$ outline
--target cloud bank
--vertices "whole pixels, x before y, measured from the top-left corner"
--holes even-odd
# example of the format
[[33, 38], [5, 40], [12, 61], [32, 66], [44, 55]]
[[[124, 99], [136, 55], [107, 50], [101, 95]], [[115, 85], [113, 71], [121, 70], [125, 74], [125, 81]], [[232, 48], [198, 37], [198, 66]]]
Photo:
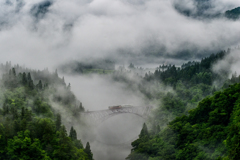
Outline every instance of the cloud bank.
[[[11, 61], [15, 63], [25, 64], [30, 67], [41, 68], [48, 67], [54, 67], [68, 60], [82, 60], [86, 58], [111, 58], [117, 61], [123, 61], [129, 58], [136, 61], [147, 62], [168, 57], [178, 59], [196, 58], [200, 56], [205, 56], [211, 52], [239, 45], [240, 21], [231, 21], [223, 18], [211, 20], [198, 20], [190, 18], [178, 13], [174, 7], [175, 0], [152, 0], [142, 1], [132, 0], [128, 1], [124, 0], [71, 0], [67, 1], [61, 0], [0, 0], [0, 43], [1, 61]], [[240, 6], [240, 2], [232, 0], [212, 0], [213, 9], [211, 11], [224, 11], [235, 7]], [[195, 1], [191, 0], [183, 0], [187, 7], [195, 8]]]

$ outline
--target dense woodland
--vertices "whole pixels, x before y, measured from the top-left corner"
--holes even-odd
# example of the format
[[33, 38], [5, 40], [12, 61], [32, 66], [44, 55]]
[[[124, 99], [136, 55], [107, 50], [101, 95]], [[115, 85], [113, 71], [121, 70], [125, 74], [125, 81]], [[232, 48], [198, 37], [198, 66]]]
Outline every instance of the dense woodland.
[[57, 72], [51, 73], [46, 69], [42, 71], [36, 71], [25, 68], [18, 65], [12, 67], [9, 61], [5, 65], [1, 64], [0, 69], [2, 73], [2, 78], [0, 82], [0, 90], [1, 88], [0, 97], [0, 159], [18, 160], [19, 159], [25, 160], [29, 159], [48, 160], [52, 159], [57, 160], [57, 159], [82, 160], [91, 160], [93, 156], [90, 147], [89, 142], [84, 149], [82, 142], [77, 137], [77, 132], [72, 126], [69, 132], [66, 128], [62, 123], [61, 115], [50, 104], [55, 103], [64, 107], [75, 117], [79, 116], [79, 112], [84, 111], [82, 104], [78, 101], [76, 99], [70, 89], [70, 84], [66, 85], [63, 78], [59, 78]]
[[[186, 160], [239, 159], [239, 138], [238, 121], [240, 85], [240, 78], [234, 73], [230, 79], [227, 78], [230, 73], [226, 69], [221, 74], [213, 72], [212, 68], [218, 61], [223, 59], [230, 54], [230, 50], [226, 50], [209, 56], [198, 62], [194, 61], [178, 66], [167, 64], [160, 65], [155, 71], [142, 74], [143, 68], [136, 67], [131, 63], [127, 69], [121, 67], [110, 74], [104, 75], [116, 82], [126, 83], [126, 89], [138, 90], [145, 96], [145, 100], [157, 106], [142, 129], [138, 139], [132, 142], [132, 150], [126, 159], [133, 160]], [[60, 105], [66, 109], [73, 117], [77, 119], [84, 108], [71, 91], [71, 84], [66, 85], [64, 78], [59, 78], [57, 71], [50, 73], [47, 68], [42, 71], [31, 70], [18, 65], [13, 66], [8, 62], [5, 64], [0, 65], [0, 69], [2, 73], [0, 101], [0, 159], [69, 159], [90, 160], [94, 158], [88, 142], [85, 148], [81, 141], [77, 137], [77, 132], [72, 125], [68, 132], [62, 121], [61, 114], [51, 105], [54, 103]]]
[[160, 94], [161, 98], [154, 96], [150, 93], [145, 92], [148, 97], [152, 99], [158, 99], [162, 102], [154, 111], [152, 117], [147, 124], [144, 124], [138, 139], [131, 144], [133, 148], [131, 154], [126, 158], [130, 160], [195, 160], [232, 159], [239, 159], [239, 131], [238, 127], [239, 119], [239, 111], [240, 77], [237, 77], [236, 73], [232, 75], [231, 79], [226, 78], [229, 73], [225, 72], [218, 74], [212, 72], [212, 67], [217, 61], [222, 59], [229, 54], [230, 50], [226, 51], [228, 52], [223, 51], [202, 59], [201, 62], [189, 62], [178, 68], [173, 65], [162, 65], [152, 74], [146, 74], [144, 78], [146, 82], [152, 82], [159, 81], [167, 85], [172, 86], [173, 90], [164, 94]]

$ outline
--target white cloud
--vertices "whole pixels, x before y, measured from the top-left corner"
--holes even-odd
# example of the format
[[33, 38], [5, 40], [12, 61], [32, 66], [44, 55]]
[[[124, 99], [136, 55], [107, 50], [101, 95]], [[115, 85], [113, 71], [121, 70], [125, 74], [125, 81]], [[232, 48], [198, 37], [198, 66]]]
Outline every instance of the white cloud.
[[[37, 0], [26, 0], [22, 2], [23, 6], [17, 13], [16, 8], [20, 5], [14, 0], [10, 0], [12, 4], [6, 4], [4, 0], [0, 0], [0, 17], [4, 17], [4, 25], [1, 25], [0, 38], [0, 58], [2, 62], [10, 60], [14, 63], [26, 64], [27, 66], [40, 68], [49, 67], [53, 67], [69, 59], [83, 59], [87, 57], [92, 57], [96, 58], [110, 56], [117, 57], [120, 50], [126, 50], [138, 56], [142, 54], [143, 50], [152, 46], [157, 46], [164, 47], [161, 53], [177, 54], [177, 51], [186, 49], [205, 50], [212, 50], [225, 49], [229, 47], [238, 45], [240, 40], [239, 36], [240, 30], [239, 25], [240, 21], [229, 21], [225, 19], [218, 19], [207, 21], [195, 20], [184, 16], [178, 13], [174, 8], [171, 1], [163, 0], [133, 1], [119, 0], [94, 0], [90, 1], [82, 0], [71, 0], [67, 1], [59, 0], [52, 1], [53, 5], [48, 8], [49, 12], [47, 12], [43, 18], [37, 21], [31, 14], [31, 7], [43, 1]], [[225, 6], [235, 6], [240, 5], [237, 1], [226, 1], [222, 0], [218, 3], [214, 2], [216, 10], [223, 10], [228, 8]], [[194, 1], [185, 0], [187, 7], [194, 8]]]

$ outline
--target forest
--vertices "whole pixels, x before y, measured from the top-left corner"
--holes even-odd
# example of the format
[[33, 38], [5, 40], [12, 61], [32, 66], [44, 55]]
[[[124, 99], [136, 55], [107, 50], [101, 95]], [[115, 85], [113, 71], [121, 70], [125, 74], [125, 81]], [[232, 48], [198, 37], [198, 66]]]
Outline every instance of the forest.
[[162, 103], [154, 110], [152, 116], [147, 123], [144, 123], [138, 139], [132, 142], [132, 150], [126, 159], [131, 160], [211, 160], [215, 159], [220, 160], [226, 160], [231, 159], [235, 160], [239, 159], [239, 110], [240, 78], [234, 73], [230, 79], [226, 78], [229, 73], [224, 71], [220, 74], [212, 72], [212, 67], [217, 61], [222, 59], [230, 53], [230, 50], [213, 54], [208, 57], [204, 58], [199, 62], [190, 62], [183, 64], [180, 68], [173, 65], [160, 65], [156, 71], [152, 74], [146, 74], [143, 81], [160, 81], [165, 84], [173, 87], [174, 92], [168, 92], [161, 95], [162, 97], [151, 95], [151, 93], [145, 93], [150, 99], [160, 99]]
[[[238, 127], [239, 119], [239, 110], [240, 78], [235, 72], [230, 79], [227, 78], [230, 72], [226, 70], [219, 73], [213, 72], [212, 67], [219, 61], [223, 59], [231, 53], [230, 48], [226, 51], [221, 51], [204, 58], [200, 61], [190, 61], [179, 66], [168, 64], [162, 64], [158, 66], [154, 72], [149, 72], [145, 73], [143, 68], [136, 67], [132, 62], [127, 69], [121, 67], [109, 74], [102, 75], [111, 78], [113, 81], [123, 83], [131, 90], [138, 90], [144, 95], [147, 102], [153, 102], [157, 104], [148, 120], [144, 123], [138, 139], [131, 143], [132, 147], [131, 153], [125, 158], [129, 160], [200, 160], [222, 160], [239, 159], [239, 132]], [[77, 132], [72, 125], [68, 131], [62, 122], [62, 116], [53, 105], [54, 104], [64, 107], [73, 119], [78, 119], [81, 114], [85, 109], [82, 104], [76, 97], [71, 90], [71, 84], [66, 84], [64, 78], [59, 78], [57, 70], [53, 73], [49, 72], [47, 68], [41, 71], [37, 70], [33, 70], [17, 65], [12, 66], [10, 62], [6, 62], [6, 64], [1, 64], [0, 69], [2, 74], [1, 83], [1, 91], [0, 100], [1, 104], [0, 113], [0, 159], [66, 159], [93, 160], [93, 154], [88, 141], [85, 147], [77, 136]], [[135, 77], [133, 80], [131, 74]]]
[[66, 108], [74, 117], [78, 117], [80, 112], [84, 111], [82, 103], [78, 101], [70, 89], [70, 84], [66, 85], [63, 78], [59, 78], [57, 72], [51, 73], [46, 69], [42, 71], [31, 70], [18, 65], [12, 66], [9, 61], [5, 65], [1, 64], [0, 68], [2, 75], [0, 83], [1, 94], [0, 97], [0, 159], [19, 160], [17, 159], [28, 160], [32, 159], [45, 160], [58, 159], [81, 160], [92, 160], [93, 156], [88, 141], [85, 148], [80, 139], [78, 139], [76, 131], [72, 125], [70, 131], [67, 131], [65, 126], [62, 123], [61, 114], [51, 106], [53, 102]]

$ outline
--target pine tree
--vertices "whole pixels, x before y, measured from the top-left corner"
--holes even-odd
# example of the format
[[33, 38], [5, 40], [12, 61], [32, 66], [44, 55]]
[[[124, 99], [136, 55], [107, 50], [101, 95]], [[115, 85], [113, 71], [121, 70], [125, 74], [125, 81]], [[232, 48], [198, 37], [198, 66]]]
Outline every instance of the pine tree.
[[74, 130], [72, 125], [71, 127], [70, 131], [69, 136], [73, 141], [73, 134]]
[[143, 127], [140, 133], [139, 138], [142, 138], [146, 136], [148, 137], [149, 135], [147, 127], [145, 123], [144, 122]]
[[67, 86], [66, 85], [65, 80], [63, 76], [62, 81], [63, 85]]
[[77, 140], [77, 135], [76, 131], [73, 127], [73, 125], [70, 130], [70, 132], [69, 137], [73, 140]]
[[31, 80], [28, 82], [28, 86], [32, 91], [34, 89], [34, 85], [33, 80]]
[[7, 102], [4, 102], [3, 107], [3, 115], [5, 115], [9, 113], [9, 109], [8, 104], [5, 103]]
[[43, 89], [42, 82], [40, 79], [39, 82], [37, 85], [38, 89], [42, 90]]
[[93, 160], [93, 155], [91, 151], [89, 142], [87, 142], [84, 152], [85, 150], [85, 153], [87, 153], [89, 160]]
[[57, 114], [56, 119], [56, 130], [59, 131], [61, 127], [61, 115], [59, 114]]
[[16, 77], [16, 73], [15, 68], [12, 68], [12, 73], [14, 77]]
[[28, 72], [27, 79], [28, 83], [29, 82], [32, 80], [30, 72]]
[[69, 83], [67, 87], [68, 90], [72, 89], [71, 88], [71, 84]]
[[29, 72], [27, 76], [27, 80], [28, 86], [32, 91], [34, 88], [33, 80], [32, 80], [30, 72]]
[[25, 85], [27, 84], [27, 79], [25, 71], [22, 76], [22, 84]]
[[79, 110], [80, 112], [84, 112], [85, 111], [84, 106], [83, 108], [81, 101], [80, 103]]

